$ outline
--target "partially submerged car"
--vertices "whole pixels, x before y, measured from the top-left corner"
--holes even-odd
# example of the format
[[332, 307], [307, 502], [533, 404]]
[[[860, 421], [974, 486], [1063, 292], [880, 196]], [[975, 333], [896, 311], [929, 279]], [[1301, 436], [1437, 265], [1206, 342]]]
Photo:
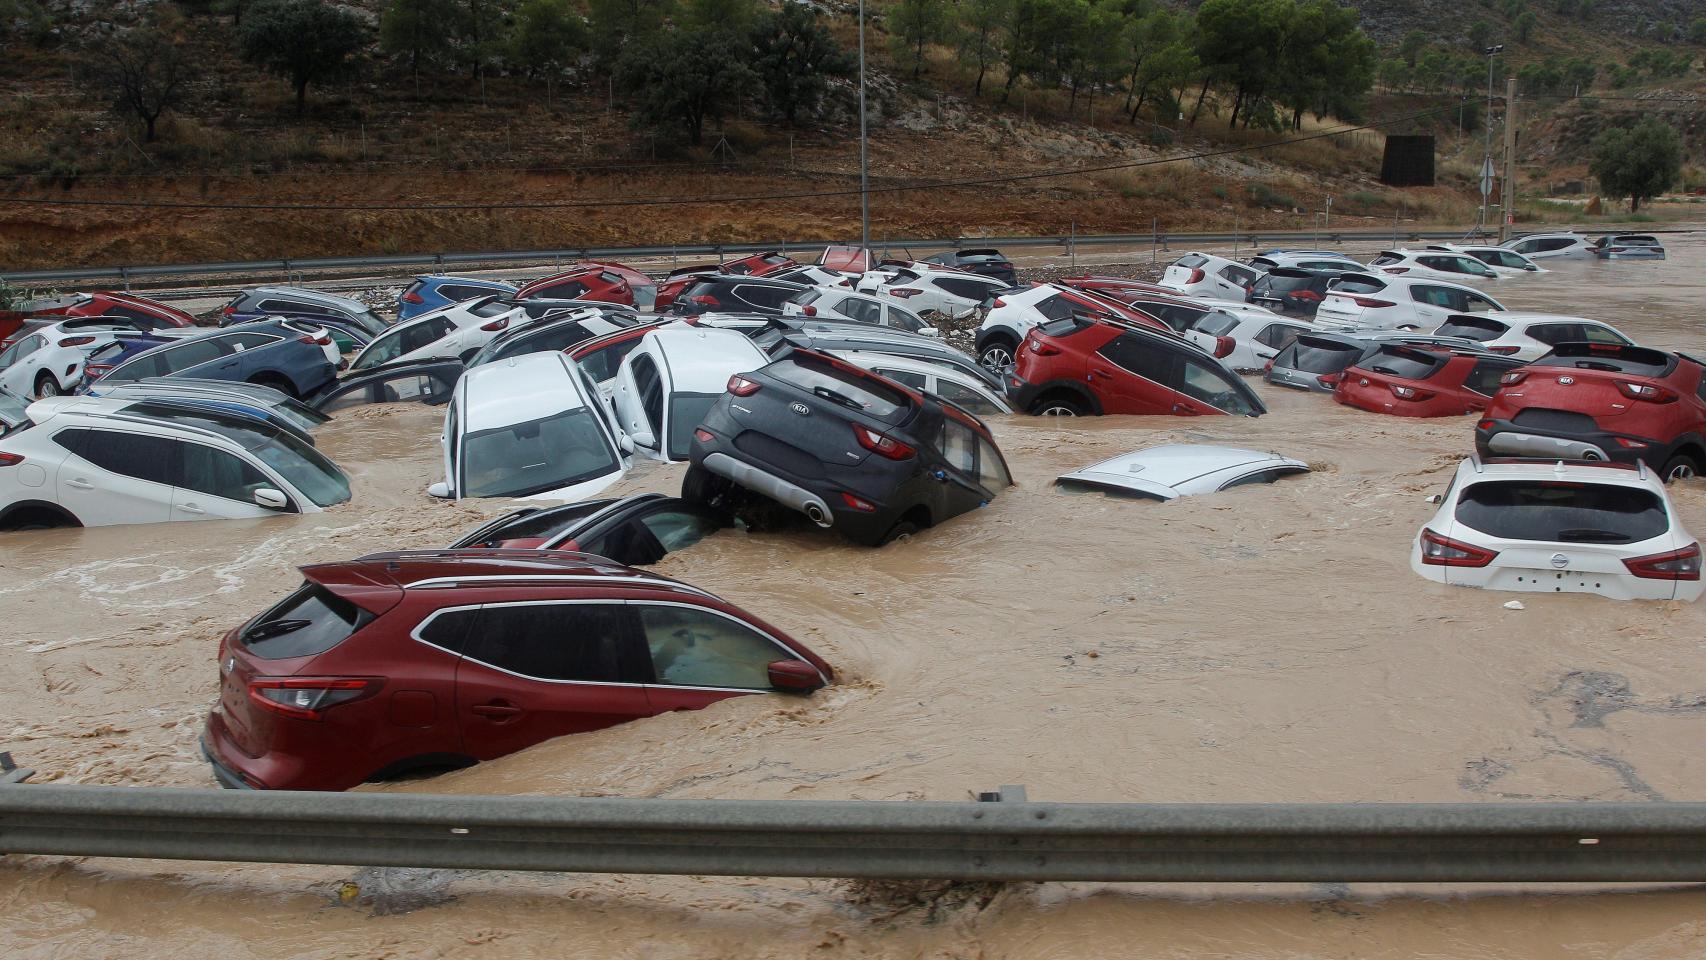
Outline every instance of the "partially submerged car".
[[1597, 320], [1559, 315], [1508, 311], [1496, 315], [1454, 315], [1434, 331], [1436, 335], [1463, 338], [1477, 342], [1486, 350], [1524, 360], [1534, 360], [1548, 353], [1561, 343], [1584, 342], [1634, 346], [1634, 341], [1610, 325]]
[[1589, 241], [1580, 235], [1572, 232], [1536, 234], [1513, 238], [1500, 246], [1533, 260], [1552, 258], [1591, 256]]
[[1521, 365], [1521, 361], [1475, 348], [1457, 348], [1384, 342], [1346, 369], [1335, 386], [1334, 397], [1339, 403], [1376, 413], [1413, 417], [1451, 416], [1483, 410], [1499, 388], [1502, 376]]
[[689, 456], [693, 432], [720, 398], [731, 377], [768, 365], [770, 358], [747, 337], [735, 331], [683, 326], [660, 328], [647, 333], [621, 363], [612, 399], [618, 422], [633, 444], [654, 458], [670, 462], [686, 461]]
[[367, 405], [400, 402], [418, 402], [433, 406], [448, 402], [457, 382], [466, 370], [461, 361], [453, 359], [428, 359], [394, 363], [359, 372], [345, 378], [314, 401], [313, 407], [323, 415], [341, 412]]
[[545, 508], [528, 507], [498, 517], [450, 545], [450, 549], [513, 549], [566, 550], [598, 555], [628, 566], [654, 564], [667, 554], [690, 546], [731, 523], [727, 514], [680, 498], [648, 493], [617, 499], [594, 500]]
[[1071, 317], [1031, 328], [1007, 377], [1007, 391], [1015, 409], [1043, 416], [1069, 416], [1119, 414], [1190, 416], [1224, 414], [1255, 417], [1266, 413], [1266, 406], [1249, 386], [1207, 352], [1175, 333], [1105, 321]]
[[1217, 492], [1244, 485], [1272, 483], [1285, 476], [1308, 472], [1311, 467], [1303, 461], [1248, 449], [1202, 444], [1165, 444], [1112, 458], [1058, 477], [1055, 483], [1068, 489], [1081, 488], [1134, 497], [1166, 501], [1185, 496]]
[[1588, 247], [1592, 255], [1601, 260], [1652, 259], [1666, 259], [1666, 251], [1658, 239], [1652, 235], [1632, 234], [1614, 234], [1596, 238]]
[[1454, 314], [1505, 312], [1503, 304], [1482, 292], [1458, 283], [1405, 277], [1400, 275], [1364, 273], [1345, 275], [1331, 282], [1326, 295], [1314, 318], [1317, 325], [1325, 329], [1427, 330], [1436, 328]]
[[1208, 296], [1243, 301], [1262, 273], [1259, 269], [1224, 257], [1198, 252], [1188, 252], [1165, 269], [1161, 280], [1162, 284], [1188, 295]]
[[527, 314], [513, 302], [495, 295], [488, 295], [453, 304], [396, 324], [367, 344], [349, 364], [349, 371], [357, 372], [399, 362], [450, 357], [466, 360], [512, 325], [527, 321]]
[[272, 388], [248, 383], [186, 377], [162, 378], [146, 378], [136, 382], [114, 385], [103, 392], [106, 397], [117, 399], [185, 399], [237, 404], [264, 408], [306, 432], [331, 419], [313, 407]]
[[1272, 359], [1298, 335], [1316, 330], [1308, 321], [1282, 318], [1265, 310], [1236, 307], [1220, 307], [1208, 312], [1184, 333], [1184, 337], [1214, 356], [1235, 372], [1246, 373], [1261, 372]]
[[506, 282], [491, 279], [437, 275], [418, 275], [398, 297], [398, 321], [403, 321], [452, 304], [490, 295], [513, 297], [519, 288]]
[[1445, 495], [1429, 499], [1441, 504], [1436, 515], [1425, 524], [1410, 554], [1413, 571], [1440, 583], [1509, 591], [1551, 593], [1592, 593], [1618, 600], [1642, 599], [1696, 601], [1702, 592], [1700, 546], [1676, 517], [1660, 478], [1642, 465], [1474, 457], [1460, 464]]
[[1401, 275], [1412, 278], [1453, 282], [1474, 282], [1499, 279], [1500, 275], [1484, 262], [1470, 255], [1448, 251], [1428, 250], [1412, 250], [1400, 248], [1382, 252], [1369, 261], [1369, 266], [1385, 274]]

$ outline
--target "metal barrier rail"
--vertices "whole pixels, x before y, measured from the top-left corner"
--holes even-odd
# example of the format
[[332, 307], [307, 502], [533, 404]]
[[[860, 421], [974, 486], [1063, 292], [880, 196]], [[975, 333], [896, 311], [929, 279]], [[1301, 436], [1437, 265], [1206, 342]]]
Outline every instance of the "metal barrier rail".
[[414, 794], [250, 792], [21, 784], [15, 774], [0, 790], [0, 851], [8, 853], [196, 860], [612, 873], [1022, 881], [1529, 882], [1706, 881], [1706, 804], [1099, 804], [1026, 802], [1022, 788], [1005, 787], [988, 802], [828, 802], [454, 796]]
[[[7, 271], [0, 268], [0, 282], [21, 286], [52, 282], [118, 279], [126, 285], [135, 280], [218, 275], [274, 277], [381, 268], [430, 268], [438, 271], [454, 265], [552, 262], [559, 263], [590, 259], [721, 257], [781, 250], [807, 251], [841, 242], [834, 240], [804, 240], [767, 243], [565, 248], [546, 250], [439, 253], [184, 264], [149, 265]], [[1048, 236], [1044, 237], [975, 237], [886, 240], [877, 249], [985, 247], [1063, 247], [1152, 244], [1162, 249], [1181, 244], [1238, 242], [1259, 246], [1265, 243], [1342, 243], [1368, 241], [1387, 242], [1461, 239], [1463, 231], [1301, 231]], [[1692, 233], [1696, 230], [1644, 230], [1648, 233]]]

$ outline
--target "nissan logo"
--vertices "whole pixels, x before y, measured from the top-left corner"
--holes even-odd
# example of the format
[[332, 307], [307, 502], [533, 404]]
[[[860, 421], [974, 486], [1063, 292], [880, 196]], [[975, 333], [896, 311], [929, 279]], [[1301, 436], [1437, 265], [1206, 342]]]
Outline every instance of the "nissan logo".
[[790, 404], [790, 409], [795, 413], [802, 416], [809, 416], [811, 412], [810, 408], [805, 403], [795, 401]]
[[1551, 564], [1554, 568], [1563, 569], [1569, 566], [1570, 558], [1560, 553], [1561, 554], [1554, 554], [1550, 559]]

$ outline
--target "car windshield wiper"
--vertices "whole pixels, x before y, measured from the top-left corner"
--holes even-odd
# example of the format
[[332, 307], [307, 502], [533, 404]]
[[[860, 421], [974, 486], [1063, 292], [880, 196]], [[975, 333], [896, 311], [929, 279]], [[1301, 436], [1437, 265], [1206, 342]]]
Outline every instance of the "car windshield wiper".
[[863, 411], [865, 406], [854, 399], [833, 389], [819, 385], [813, 387], [812, 391], [814, 395], [853, 409]]
[[1558, 540], [1565, 542], [1595, 542], [1618, 543], [1627, 542], [1631, 539], [1628, 535], [1614, 531], [1586, 528], [1560, 530], [1557, 536]]
[[312, 624], [313, 620], [303, 619], [281, 619], [256, 625], [243, 633], [241, 639], [248, 641], [257, 640], [279, 635], [297, 630]]
[[1398, 375], [1397, 371], [1383, 366], [1376, 365], [1369, 368], [1374, 372], [1389, 375], [1396, 376]]

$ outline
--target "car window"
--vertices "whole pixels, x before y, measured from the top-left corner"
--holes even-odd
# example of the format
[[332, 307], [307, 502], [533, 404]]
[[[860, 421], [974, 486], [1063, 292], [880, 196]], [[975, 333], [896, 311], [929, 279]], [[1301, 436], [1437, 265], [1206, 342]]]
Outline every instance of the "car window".
[[698, 513], [664, 508], [642, 516], [639, 521], [666, 551], [675, 551], [691, 546], [717, 530], [717, 524]]
[[266, 313], [286, 313], [319, 312], [319, 310], [307, 304], [291, 300], [276, 298], [263, 299], [251, 312]]
[[1474, 293], [1463, 291], [1454, 291], [1458, 296], [1462, 305], [1459, 309], [1476, 312], [1491, 311], [1501, 311], [1502, 307], [1491, 299]]
[[590, 351], [576, 360], [593, 380], [600, 383], [608, 381], [615, 377], [623, 360], [643, 339], [637, 335], [622, 341], [605, 345]]
[[374, 619], [373, 615], [317, 584], [305, 582], [294, 593], [241, 629], [238, 638], [248, 653], [260, 658], [273, 660], [313, 656], [330, 650]]
[[1278, 349], [1284, 346], [1305, 330], [1304, 328], [1288, 324], [1271, 324], [1254, 337], [1256, 341], [1264, 345]]
[[1481, 395], [1490, 397], [1499, 389], [1501, 377], [1515, 365], [1508, 362], [1486, 359], [1477, 361], [1463, 382], [1466, 388]]
[[873, 324], [881, 324], [880, 307], [877, 303], [853, 297], [845, 297], [833, 308], [838, 312], [858, 322]]
[[1464, 489], [1455, 508], [1456, 521], [1483, 533], [1503, 539], [1576, 543], [1619, 544], [1648, 540], [1666, 533], [1671, 523], [1663, 503], [1657, 495], [1641, 488], [1551, 481], [1485, 481]]
[[253, 332], [231, 334], [227, 337], [220, 338], [228, 343], [232, 348], [232, 352], [256, 348], [278, 342], [282, 338], [278, 336]]
[[884, 306], [885, 325], [911, 333], [915, 333], [924, 329], [925, 325], [919, 317], [899, 308], [892, 306]]
[[1316, 374], [1328, 374], [1337, 373], [1352, 365], [1361, 354], [1363, 347], [1307, 335], [1298, 336], [1276, 359], [1276, 367]]
[[1418, 380], [1425, 379], [1442, 369], [1447, 361], [1447, 355], [1403, 346], [1390, 345], [1381, 347], [1371, 358], [1361, 361], [1358, 365], [1371, 371], [1403, 379]]
[[1258, 273], [1240, 265], [1233, 264], [1227, 266], [1219, 272], [1222, 277], [1240, 286], [1247, 287], [1252, 286], [1258, 277]]
[[1049, 320], [1062, 320], [1072, 316], [1081, 306], [1059, 294], [1055, 294], [1040, 301], [1035, 305], [1035, 309]]
[[1208, 335], [1217, 337], [1230, 334], [1239, 324], [1238, 318], [1222, 311], [1215, 310], [1207, 313], [1195, 323], [1194, 330]]
[[1368, 262], [1370, 266], [1384, 266], [1399, 263], [1403, 261], [1403, 257], [1395, 254], [1387, 253], [1383, 253]]
[[524, 496], [582, 483], [617, 472], [621, 468], [607, 436], [588, 408], [580, 407], [530, 421], [470, 432], [463, 443], [461, 494], [468, 497]]
[[1176, 358], [1173, 353], [1137, 335], [1127, 333], [1119, 336], [1096, 351], [1102, 356], [1128, 372], [1162, 385], [1170, 385]]
[[977, 436], [971, 428], [952, 418], [945, 418], [938, 439], [944, 457], [949, 464], [967, 475], [976, 476], [976, 446]]
[[187, 489], [245, 503], [253, 503], [254, 491], [264, 488], [276, 488], [276, 484], [251, 465], [228, 452], [198, 443], [181, 443], [182, 460], [177, 486]]
[[1458, 305], [1455, 291], [1442, 287], [1420, 284], [1411, 286], [1411, 297], [1415, 302], [1431, 304], [1452, 309], [1464, 309]]
[[1256, 412], [1226, 374], [1193, 358], [1186, 358], [1179, 390], [1186, 395], [1209, 404], [1230, 414], [1247, 415]]
[[1528, 336], [1545, 344], [1550, 345], [1582, 339], [1576, 333], [1578, 325], [1566, 323], [1543, 323], [1531, 325], [1526, 332]]
[[1271, 484], [1288, 473], [1295, 472], [1295, 468], [1275, 468], [1258, 471], [1235, 478], [1222, 484], [1217, 490], [1223, 491], [1246, 485], [1259, 484]]
[[865, 413], [890, 422], [899, 422], [912, 407], [911, 399], [895, 388], [873, 378], [864, 377], [802, 356], [797, 356], [790, 360], [779, 362], [766, 367], [763, 372], [812, 394], [822, 396], [829, 392], [857, 403]]
[[631, 359], [631, 371], [636, 387], [636, 391], [651, 430], [655, 436], [661, 429], [663, 413], [663, 389], [655, 362], [649, 354], [639, 353]]
[[1538, 249], [1546, 251], [1550, 251], [1568, 248], [1576, 243], [1575, 238], [1550, 238], [1539, 241]]
[[782, 303], [798, 291], [791, 288], [747, 283], [735, 285], [733, 293], [739, 299], [755, 307], [772, 311], [779, 311]]
[[[179, 444], [171, 439], [144, 434], [95, 429], [78, 430], [81, 436], [66, 439], [74, 444], [73, 452], [88, 462], [109, 472], [150, 482], [172, 485], [176, 482]], [[59, 439], [71, 431], [62, 431], [56, 437], [64, 446], [66, 441]]]
[[768, 663], [795, 657], [755, 631], [727, 617], [695, 608], [660, 605], [638, 605], [641, 628], [652, 659], [657, 684], [761, 690], [772, 689], [768, 674]]
[[1579, 325], [1580, 329], [1579, 334], [1581, 339], [1591, 343], [1631, 344], [1630, 340], [1610, 328], [1596, 324], [1586, 323]]
[[669, 395], [668, 439], [665, 453], [672, 459], [685, 460], [689, 458], [694, 431], [701, 425], [712, 408], [724, 394], [694, 393], [678, 391]]
[[640, 682], [646, 677], [630, 642], [628, 611], [620, 604], [592, 603], [539, 603], [481, 607], [477, 628], [466, 638], [463, 656], [503, 671], [538, 680], [589, 682]]
[[939, 277], [934, 280], [936, 286], [946, 292], [956, 296], [981, 302], [996, 290], [1000, 289], [1000, 284], [983, 283], [969, 278], [949, 277]]
[[1470, 316], [1453, 316], [1435, 331], [1436, 335], [1470, 339], [1483, 342], [1496, 339], [1507, 331], [1509, 325], [1486, 318]]
[[1175, 266], [1187, 268], [1194, 268], [1199, 267], [1207, 263], [1207, 258], [1199, 254], [1188, 254], [1175, 261]]
[[1012, 484], [1010, 473], [1001, 456], [992, 443], [979, 436], [978, 441], [979, 483], [991, 492], [999, 492]]
[[889, 368], [873, 368], [873, 372], [889, 378], [918, 390], [926, 390], [928, 386], [928, 378], [923, 374]]
[[936, 394], [964, 408], [981, 417], [990, 415], [1001, 414], [1002, 410], [982, 394], [967, 387], [946, 379], [938, 378]]
[[0, 368], [6, 368], [46, 345], [46, 339], [39, 335], [33, 335], [19, 340], [3, 352], [0, 352]]
[[527, 295], [531, 298], [578, 299], [590, 289], [587, 285], [576, 281], [566, 281], [532, 291]]
[[1330, 284], [1329, 292], [1350, 295], [1360, 295], [1378, 293], [1386, 289], [1388, 283], [1376, 279], [1364, 277], [1342, 277]]

